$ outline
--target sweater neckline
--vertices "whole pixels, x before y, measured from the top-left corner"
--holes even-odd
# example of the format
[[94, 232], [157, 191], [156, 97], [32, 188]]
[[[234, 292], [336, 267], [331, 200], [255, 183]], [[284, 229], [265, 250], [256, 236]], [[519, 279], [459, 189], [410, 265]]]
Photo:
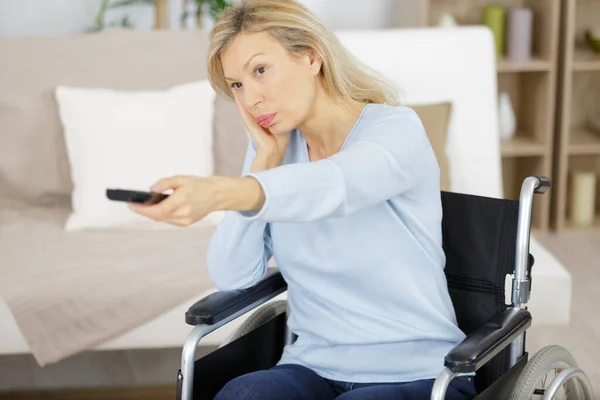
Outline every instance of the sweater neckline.
[[[340, 152], [345, 149], [349, 140], [360, 124], [365, 114], [367, 109], [373, 104], [368, 102], [361, 111], [357, 120], [354, 124], [343, 143], [340, 149]], [[310, 158], [308, 148], [308, 144], [304, 138], [300, 131], [299, 132], [302, 139], [303, 144], [303, 148], [305, 160], [310, 162]]]

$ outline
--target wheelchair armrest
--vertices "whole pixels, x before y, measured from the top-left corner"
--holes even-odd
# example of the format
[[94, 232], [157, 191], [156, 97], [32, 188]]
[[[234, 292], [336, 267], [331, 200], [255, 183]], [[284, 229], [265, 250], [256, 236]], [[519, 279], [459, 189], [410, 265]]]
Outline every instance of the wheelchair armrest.
[[531, 325], [532, 318], [530, 314], [526, 309], [510, 307], [505, 310], [497, 314], [476, 330], [471, 333], [460, 343], [450, 350], [445, 359], [445, 366], [455, 373], [471, 373], [477, 370], [500, 352]]
[[186, 323], [194, 326], [200, 324], [213, 325], [260, 300], [274, 297], [287, 289], [287, 285], [278, 269], [270, 267], [265, 278], [253, 286], [245, 289], [228, 291], [218, 291], [207, 296], [198, 301], [188, 309], [185, 315]]

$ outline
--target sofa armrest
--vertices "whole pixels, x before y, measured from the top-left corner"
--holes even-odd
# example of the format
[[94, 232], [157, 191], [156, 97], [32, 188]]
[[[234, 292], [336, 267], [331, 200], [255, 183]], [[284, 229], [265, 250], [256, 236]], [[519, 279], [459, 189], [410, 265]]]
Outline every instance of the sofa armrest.
[[532, 319], [530, 314], [526, 309], [510, 307], [505, 310], [497, 314], [476, 330], [471, 333], [460, 343], [450, 350], [445, 359], [445, 366], [455, 373], [469, 373], [474, 372], [489, 361], [507, 346], [530, 326]]
[[185, 315], [185, 319], [187, 324], [196, 326], [200, 324], [213, 325], [255, 303], [261, 301], [265, 302], [283, 292], [287, 289], [287, 285], [281, 274], [277, 268], [268, 268], [267, 274], [264, 279], [253, 286], [245, 289], [228, 291], [218, 291], [207, 296], [198, 301], [189, 308]]

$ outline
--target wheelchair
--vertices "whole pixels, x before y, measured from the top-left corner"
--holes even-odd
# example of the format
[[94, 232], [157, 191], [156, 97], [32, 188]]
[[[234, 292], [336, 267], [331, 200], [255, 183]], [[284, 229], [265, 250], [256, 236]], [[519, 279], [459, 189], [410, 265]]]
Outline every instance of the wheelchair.
[[[476, 400], [495, 399], [525, 400], [533, 399], [553, 400], [560, 389], [569, 399], [593, 399], [592, 387], [588, 376], [581, 370], [568, 350], [556, 345], [545, 346], [530, 358], [526, 350], [526, 331], [531, 325], [532, 317], [527, 308], [532, 286], [531, 271], [535, 260], [529, 251], [531, 215], [534, 195], [546, 193], [550, 186], [549, 178], [541, 176], [529, 176], [523, 180], [519, 200], [500, 199], [442, 191], [443, 218], [442, 223], [443, 247], [446, 257], [445, 273], [459, 327], [467, 337], [446, 355], [431, 394], [431, 400], [443, 400], [451, 379], [462, 373], [475, 373]], [[267, 276], [254, 286], [243, 290], [214, 292], [192, 305], [185, 314], [186, 323], [194, 326], [184, 343], [180, 368], [177, 372], [177, 400], [210, 400], [230, 380], [243, 374], [272, 367], [277, 363], [286, 344], [294, 341], [295, 335], [287, 329], [286, 321], [289, 310], [284, 299], [262, 305], [287, 290], [287, 285], [277, 268], [269, 267]], [[258, 309], [214, 351], [196, 360], [196, 349], [202, 337], [254, 309]], [[505, 284], [508, 274], [512, 279], [511, 301], [507, 304], [505, 297]], [[559, 372], [546, 388], [546, 375], [552, 371]]]

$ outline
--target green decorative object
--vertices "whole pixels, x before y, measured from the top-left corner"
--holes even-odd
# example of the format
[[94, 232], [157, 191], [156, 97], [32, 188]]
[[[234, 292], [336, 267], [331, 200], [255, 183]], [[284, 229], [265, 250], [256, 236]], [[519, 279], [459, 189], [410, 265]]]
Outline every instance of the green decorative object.
[[496, 48], [496, 54], [500, 59], [504, 53], [504, 45], [505, 27], [506, 11], [503, 7], [495, 5], [489, 5], [484, 7], [484, 25], [491, 29], [494, 37]]
[[186, 8], [181, 17], [181, 22], [185, 25], [185, 21], [193, 15], [198, 27], [202, 28], [203, 24], [202, 20], [204, 15], [207, 13], [214, 22], [222, 12], [227, 8], [232, 6], [231, 2], [226, 0], [185, 0], [186, 6], [190, 1], [194, 6], [194, 10], [190, 11]]
[[594, 32], [588, 29], [585, 33], [585, 37], [588, 44], [595, 53], [600, 54], [600, 29]]
[[117, 26], [125, 28], [134, 28], [127, 16], [123, 16], [119, 22], [106, 24], [105, 15], [108, 10], [111, 9], [143, 4], [145, 5], [154, 6], [155, 0], [120, 0], [116, 1], [106, 0], [102, 0], [99, 7], [95, 20], [94, 25], [89, 28], [88, 32], [97, 32], [102, 30], [107, 27], [112, 27]]

